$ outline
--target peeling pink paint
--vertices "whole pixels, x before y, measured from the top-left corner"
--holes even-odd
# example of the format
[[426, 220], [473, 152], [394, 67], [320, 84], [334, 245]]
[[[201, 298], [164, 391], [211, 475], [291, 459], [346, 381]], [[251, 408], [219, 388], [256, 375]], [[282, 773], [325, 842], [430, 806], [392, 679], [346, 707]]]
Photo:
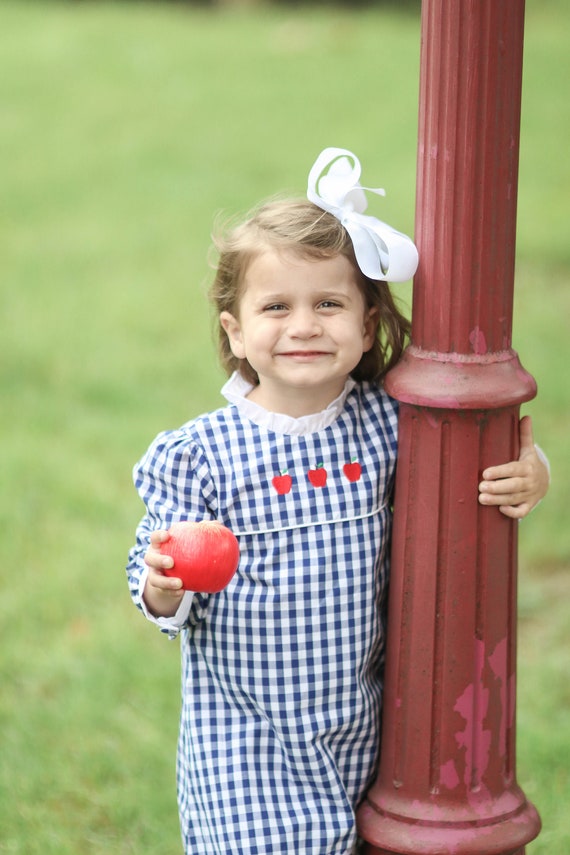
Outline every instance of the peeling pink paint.
[[427, 420], [428, 425], [434, 429], [439, 429], [440, 425], [440, 419], [433, 414], [431, 410], [427, 410], [425, 414], [426, 422]]
[[460, 402], [457, 397], [452, 395], [446, 396], [443, 395], [439, 396], [433, 395], [430, 402], [430, 406], [434, 408], [447, 409], [460, 409]]
[[508, 646], [507, 639], [503, 638], [497, 645], [489, 657], [489, 665], [499, 684], [499, 693], [501, 704], [501, 718], [499, 728], [499, 736], [498, 753], [501, 758], [505, 757], [508, 751], [508, 730], [513, 727], [515, 714], [515, 694], [516, 690], [515, 675], [507, 673], [508, 663]]
[[501, 711], [501, 715], [498, 732], [498, 749], [500, 757], [505, 757], [507, 752], [507, 729], [509, 726], [507, 719], [507, 714], [509, 707], [507, 694], [509, 687], [509, 682], [507, 676], [507, 656], [508, 652], [507, 639], [505, 638], [497, 644], [488, 661], [492, 671], [499, 683], [499, 690]]
[[477, 326], [469, 333], [469, 340], [475, 354], [478, 355], [482, 355], [487, 353], [487, 344], [484, 332]]
[[447, 812], [445, 808], [441, 807], [434, 802], [427, 805], [423, 802], [419, 800], [412, 800], [410, 806], [412, 814], [418, 818], [416, 823], [421, 824], [428, 822], [434, 822], [445, 821], [447, 818]]
[[444, 786], [449, 790], [453, 790], [459, 785], [460, 781], [454, 761], [451, 759], [440, 767], [440, 780], [443, 786]]
[[458, 749], [464, 749], [465, 772], [463, 778], [469, 802], [478, 802], [487, 795], [483, 782], [483, 778], [488, 767], [492, 733], [483, 726], [488, 709], [489, 699], [489, 690], [485, 688], [483, 681], [483, 673], [485, 662], [485, 643], [476, 639], [475, 644], [476, 659], [475, 663], [476, 679], [474, 683], [468, 685], [462, 695], [457, 699], [454, 709], [465, 720], [465, 730], [456, 732], [455, 737]]
[[496, 678], [506, 685], [507, 679], [507, 639], [505, 638], [498, 643], [488, 659], [492, 670]]

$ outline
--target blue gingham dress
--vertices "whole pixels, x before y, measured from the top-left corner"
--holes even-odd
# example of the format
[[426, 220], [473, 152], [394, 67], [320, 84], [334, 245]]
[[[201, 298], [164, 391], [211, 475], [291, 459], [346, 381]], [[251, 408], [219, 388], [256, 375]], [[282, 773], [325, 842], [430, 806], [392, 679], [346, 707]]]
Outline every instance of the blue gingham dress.
[[[218, 519], [237, 535], [240, 548], [240, 566], [229, 587], [215, 595], [188, 594], [182, 626], [182, 706], [177, 766], [178, 799], [183, 841], [187, 855], [300, 855], [349, 855], [357, 846], [354, 811], [374, 776], [377, 758], [384, 646], [383, 619], [387, 582], [391, 500], [397, 445], [397, 404], [375, 385], [348, 383], [342, 396], [321, 415], [298, 420], [266, 413], [243, 398], [244, 381], [236, 377], [226, 387], [231, 404], [158, 436], [134, 471], [135, 483], [148, 511], [139, 526], [127, 569], [132, 598], [146, 612], [141, 596], [146, 574], [143, 559], [152, 529], [167, 528], [175, 519]], [[179, 632], [175, 621], [157, 620], [171, 636]]]

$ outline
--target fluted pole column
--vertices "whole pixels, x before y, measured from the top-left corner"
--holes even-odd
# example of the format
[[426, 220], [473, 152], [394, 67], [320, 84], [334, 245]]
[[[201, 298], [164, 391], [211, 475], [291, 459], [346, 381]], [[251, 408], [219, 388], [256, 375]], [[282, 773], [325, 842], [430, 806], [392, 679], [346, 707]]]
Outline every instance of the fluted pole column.
[[525, 844], [539, 833], [540, 819], [516, 782], [515, 737], [517, 523], [477, 503], [477, 487], [483, 468], [517, 458], [519, 405], [535, 395], [535, 385], [511, 347], [524, 11], [524, 0], [423, 0], [416, 236], [421, 262], [414, 283], [411, 347], [387, 379], [387, 390], [401, 402], [399, 463], [397, 473], [381, 758], [378, 778], [358, 813], [359, 832], [368, 843], [366, 855], [522, 855]]

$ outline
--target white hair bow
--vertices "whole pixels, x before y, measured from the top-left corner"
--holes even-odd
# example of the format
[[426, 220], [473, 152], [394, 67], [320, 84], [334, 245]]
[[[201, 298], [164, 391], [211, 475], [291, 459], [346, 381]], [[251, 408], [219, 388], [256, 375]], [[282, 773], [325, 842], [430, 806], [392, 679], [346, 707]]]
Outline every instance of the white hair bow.
[[371, 279], [395, 282], [404, 282], [412, 278], [418, 266], [418, 252], [413, 242], [409, 237], [374, 217], [363, 213], [368, 206], [365, 190], [384, 196], [385, 190], [378, 188], [364, 188], [359, 183], [361, 168], [358, 158], [351, 151], [331, 147], [321, 151], [309, 174], [307, 195], [308, 199], [337, 218], [346, 229], [352, 241], [357, 262], [363, 273]]

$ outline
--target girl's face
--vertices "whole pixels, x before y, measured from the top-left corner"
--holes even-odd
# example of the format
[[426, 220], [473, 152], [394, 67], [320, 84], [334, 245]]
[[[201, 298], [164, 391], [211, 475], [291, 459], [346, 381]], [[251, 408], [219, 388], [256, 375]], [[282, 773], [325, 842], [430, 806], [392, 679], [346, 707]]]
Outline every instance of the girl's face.
[[347, 377], [374, 343], [378, 319], [378, 309], [368, 309], [357, 283], [352, 263], [342, 255], [320, 260], [305, 259], [292, 254], [267, 250], [254, 259], [246, 272], [237, 316], [222, 311], [220, 321], [228, 337], [232, 351], [238, 359], [247, 359], [259, 375], [259, 385], [252, 390], [250, 398], [268, 410], [297, 417], [321, 411], [341, 393]]

